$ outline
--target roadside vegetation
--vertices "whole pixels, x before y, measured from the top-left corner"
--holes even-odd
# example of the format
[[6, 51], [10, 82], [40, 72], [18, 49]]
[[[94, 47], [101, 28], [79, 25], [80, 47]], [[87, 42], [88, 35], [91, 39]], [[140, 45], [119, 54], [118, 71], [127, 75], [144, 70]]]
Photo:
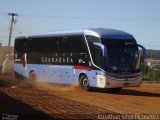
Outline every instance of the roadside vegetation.
[[143, 81], [151, 81], [160, 82], [160, 70], [157, 70], [153, 69], [146, 65], [142, 65], [142, 70], [143, 74], [142, 78], [143, 76]]

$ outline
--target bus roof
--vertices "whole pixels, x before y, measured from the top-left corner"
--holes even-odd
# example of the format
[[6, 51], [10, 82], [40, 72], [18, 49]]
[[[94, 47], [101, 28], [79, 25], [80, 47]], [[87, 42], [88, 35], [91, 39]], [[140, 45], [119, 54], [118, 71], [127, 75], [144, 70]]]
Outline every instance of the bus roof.
[[114, 39], [134, 39], [134, 37], [130, 34], [126, 32], [119, 30], [113, 29], [99, 28], [91, 28], [93, 29], [88, 29], [92, 31], [93, 31], [99, 35], [99, 37], [103, 38]]
[[[26, 37], [31, 38], [42, 37], [57, 36], [62, 36], [77, 35], [83, 34], [86, 35], [90, 35], [95, 36], [101, 38], [116, 39], [134, 39], [134, 37], [130, 34], [126, 32], [118, 30], [106, 28], [87, 28], [85, 29], [68, 30], [61, 30], [53, 31], [48, 33], [35, 35], [26, 36]], [[19, 37], [15, 39], [21, 38]]]

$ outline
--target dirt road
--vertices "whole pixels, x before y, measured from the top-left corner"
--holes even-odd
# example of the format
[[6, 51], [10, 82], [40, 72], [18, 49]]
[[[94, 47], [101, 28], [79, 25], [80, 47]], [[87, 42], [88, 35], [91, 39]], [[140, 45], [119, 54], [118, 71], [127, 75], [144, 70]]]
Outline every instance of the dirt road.
[[67, 118], [73, 119], [78, 118], [97, 119], [99, 114], [105, 114], [105, 115], [118, 113], [121, 114], [160, 114], [160, 84], [142, 84], [142, 86], [138, 88], [127, 88], [123, 89], [120, 93], [116, 94], [111, 94], [106, 91], [102, 90], [92, 91], [90, 92], [84, 91], [75, 86], [55, 85], [38, 83], [34, 88], [27, 87], [22, 85], [15, 88], [0, 86], [0, 113], [4, 115], [4, 113], [11, 114], [17, 114], [22, 116], [33, 117], [38, 116], [41, 118], [49, 119], [56, 118]]
[[116, 94], [112, 94], [107, 91], [103, 90], [99, 90], [88, 92], [82, 90], [77, 87], [72, 86], [70, 87], [47, 85], [43, 88], [42, 85], [40, 89], [51, 95], [53, 94], [59, 96], [79, 102], [80, 102], [93, 106], [95, 106], [119, 113], [123, 113], [122, 114], [126, 113], [137, 114], [160, 114], [160, 84], [142, 84], [142, 86], [138, 88], [126, 88], [124, 89], [120, 92]]

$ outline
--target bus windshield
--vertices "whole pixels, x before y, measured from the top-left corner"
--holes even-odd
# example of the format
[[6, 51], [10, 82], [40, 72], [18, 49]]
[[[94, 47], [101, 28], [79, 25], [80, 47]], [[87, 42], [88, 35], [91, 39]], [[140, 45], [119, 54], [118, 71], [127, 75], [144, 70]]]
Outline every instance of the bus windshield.
[[138, 71], [139, 71], [140, 67], [140, 60], [138, 48], [137, 44], [135, 40], [116, 40], [102, 39], [102, 43], [106, 46], [107, 50], [107, 57], [105, 57], [105, 70], [107, 71], [119, 73], [132, 73]]

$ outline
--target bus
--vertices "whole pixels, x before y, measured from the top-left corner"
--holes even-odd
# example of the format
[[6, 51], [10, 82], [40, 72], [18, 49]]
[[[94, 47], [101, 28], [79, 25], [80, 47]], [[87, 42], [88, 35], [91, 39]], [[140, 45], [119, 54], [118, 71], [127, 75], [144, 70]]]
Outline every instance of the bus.
[[142, 76], [142, 72], [140, 68], [141, 63], [145, 56], [146, 52], [145, 48], [137, 43], [135, 38], [130, 34], [123, 31], [113, 29], [103, 28], [90, 28], [86, 29], [70, 30], [55, 31], [48, 33], [44, 34], [27, 36], [17, 37], [14, 44], [14, 73], [17, 78], [23, 78], [32, 81], [36, 79], [44, 82], [62, 84], [78, 84], [83, 89], [88, 90], [91, 88], [107, 88], [113, 91], [118, 91], [125, 87], [137, 87], [141, 85]]

